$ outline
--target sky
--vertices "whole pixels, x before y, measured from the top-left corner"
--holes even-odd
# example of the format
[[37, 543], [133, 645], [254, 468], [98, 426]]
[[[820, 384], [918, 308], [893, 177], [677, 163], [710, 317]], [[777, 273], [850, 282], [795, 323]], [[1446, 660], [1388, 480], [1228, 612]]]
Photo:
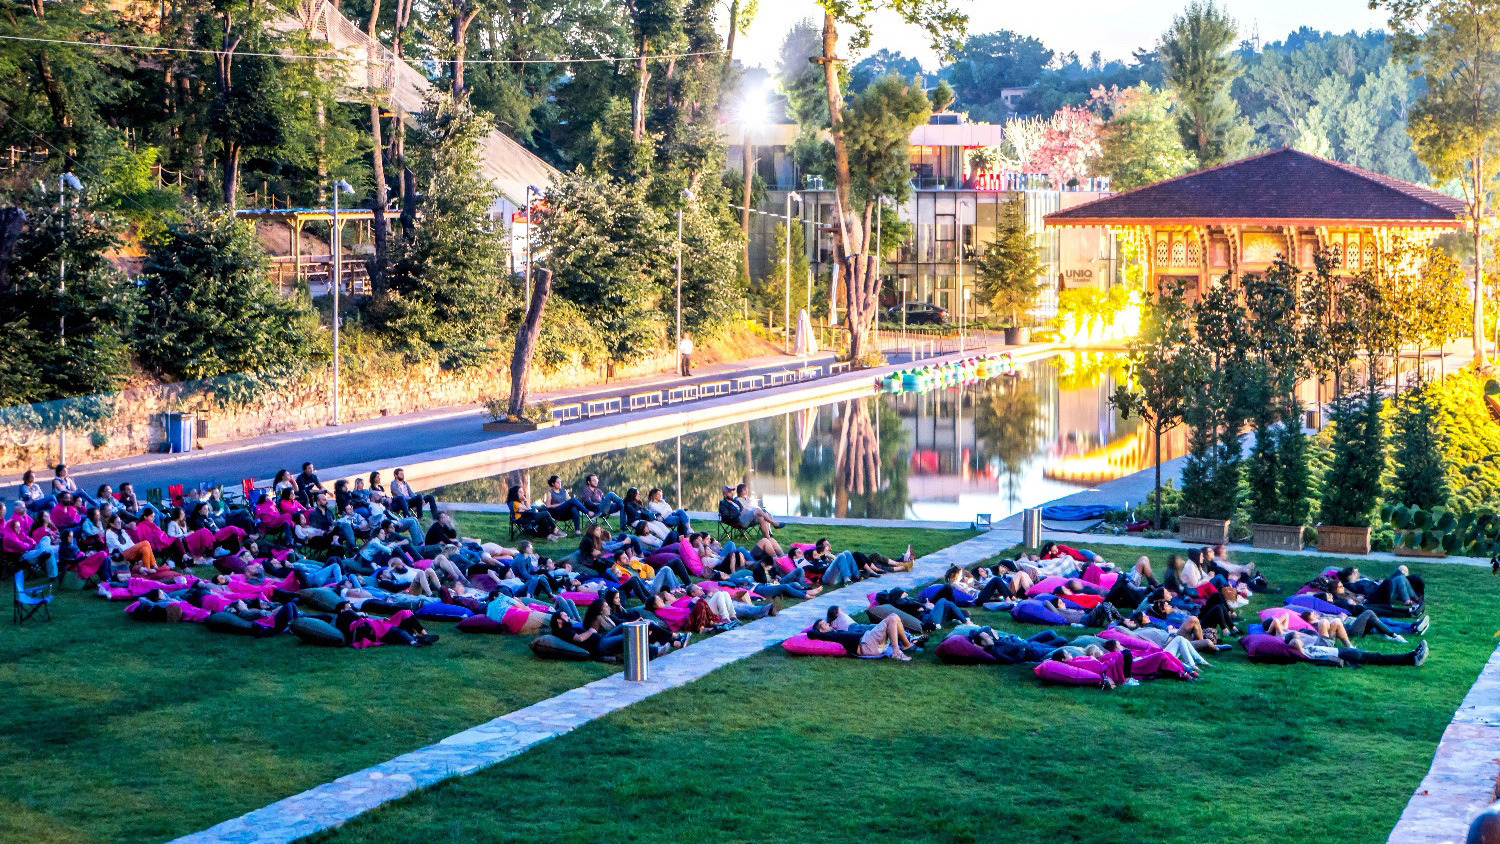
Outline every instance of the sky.
[[[969, 33], [975, 34], [1007, 29], [1038, 38], [1057, 53], [1076, 52], [1084, 62], [1097, 49], [1105, 59], [1127, 59], [1136, 48], [1152, 46], [1186, 4], [1186, 0], [1055, 0], [1046, 3], [1033, 0], [956, 0], [960, 9], [969, 15]], [[1257, 29], [1262, 41], [1276, 41], [1303, 26], [1340, 33], [1384, 28], [1386, 13], [1369, 10], [1367, 0], [1219, 0], [1239, 23], [1246, 39]], [[782, 38], [789, 27], [801, 18], [814, 17], [821, 21], [821, 11], [813, 0], [760, 0], [758, 13], [748, 33], [736, 42], [736, 56], [748, 66], [775, 67]], [[887, 15], [876, 17], [870, 53], [883, 47], [919, 58], [928, 69], [937, 69], [937, 58], [926, 46], [921, 32]]]

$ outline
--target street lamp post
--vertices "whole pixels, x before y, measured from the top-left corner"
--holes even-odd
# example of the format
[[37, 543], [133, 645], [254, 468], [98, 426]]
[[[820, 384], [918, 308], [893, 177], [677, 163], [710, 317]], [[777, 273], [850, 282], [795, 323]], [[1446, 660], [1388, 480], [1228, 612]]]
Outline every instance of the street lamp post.
[[[60, 216], [61, 234], [59, 245], [59, 344], [62, 349], [66, 349], [65, 319], [66, 307], [64, 302], [66, 261], [65, 252], [62, 248], [67, 234], [67, 219]], [[72, 172], [59, 174], [58, 201], [59, 213], [66, 210], [65, 188], [75, 191], [75, 206], [83, 188], [82, 183]], [[58, 435], [58, 464], [66, 464], [66, 431], [64, 426], [59, 422]]]
[[[679, 206], [676, 212], [677, 222], [676, 271], [676, 330], [675, 335], [678, 372], [682, 373], [682, 295], [683, 273], [683, 208]], [[695, 194], [689, 189], [682, 189], [681, 198], [687, 201], [695, 200]]]
[[965, 341], [964, 306], [966, 298], [963, 280], [964, 222], [964, 210], [967, 204], [960, 200], [956, 205], [957, 210], [956, 221], [957, 232], [956, 251], [957, 291], [959, 299], [960, 324], [959, 343], [959, 354], [963, 353], [965, 349]]
[[340, 422], [340, 290], [342, 278], [341, 253], [341, 223], [339, 217], [339, 203], [340, 193], [354, 194], [353, 188], [345, 180], [338, 180], [333, 184], [332, 263], [332, 287], [333, 379], [332, 425], [337, 426]]
[[787, 191], [785, 206], [784, 267], [785, 273], [784, 310], [784, 351], [790, 352], [791, 331], [790, 322], [791, 247], [791, 207], [794, 200], [798, 202], [800, 211], [801, 196], [794, 191]]

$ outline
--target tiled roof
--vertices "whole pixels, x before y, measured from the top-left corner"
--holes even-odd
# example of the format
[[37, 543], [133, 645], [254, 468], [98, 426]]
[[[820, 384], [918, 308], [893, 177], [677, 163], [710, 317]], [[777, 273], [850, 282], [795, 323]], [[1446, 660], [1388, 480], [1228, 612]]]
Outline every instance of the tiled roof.
[[1462, 200], [1376, 173], [1290, 149], [1283, 149], [1168, 180], [1047, 215], [1044, 221], [1050, 225], [1098, 225], [1156, 222], [1275, 223], [1396, 222], [1453, 227], [1463, 223], [1466, 207]]

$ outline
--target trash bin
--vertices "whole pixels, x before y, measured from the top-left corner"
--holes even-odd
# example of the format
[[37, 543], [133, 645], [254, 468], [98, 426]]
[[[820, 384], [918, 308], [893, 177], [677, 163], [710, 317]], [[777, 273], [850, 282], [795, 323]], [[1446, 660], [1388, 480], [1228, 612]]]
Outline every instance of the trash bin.
[[624, 644], [625, 680], [635, 682], [643, 682], [649, 679], [649, 661], [650, 657], [649, 634], [649, 624], [644, 621], [632, 621], [624, 624], [625, 631]]
[[1042, 507], [1023, 509], [1022, 516], [1022, 546], [1030, 550], [1038, 549], [1041, 544], [1042, 516]]
[[196, 413], [169, 413], [164, 414], [165, 418], [166, 439], [168, 446], [168, 451], [174, 453], [183, 453], [190, 452], [194, 449], [196, 428]]

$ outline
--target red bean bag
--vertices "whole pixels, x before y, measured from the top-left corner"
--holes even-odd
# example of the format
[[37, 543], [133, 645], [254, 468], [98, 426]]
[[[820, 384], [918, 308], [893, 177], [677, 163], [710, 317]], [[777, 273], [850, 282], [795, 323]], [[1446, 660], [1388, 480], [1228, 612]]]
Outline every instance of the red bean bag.
[[782, 642], [782, 646], [788, 653], [796, 655], [844, 657], [849, 655], [844, 646], [836, 642], [821, 640], [813, 640], [805, 634], [799, 634]]
[[496, 634], [508, 632], [503, 623], [490, 618], [486, 615], [479, 614], [465, 618], [457, 622], [454, 629], [467, 633]]
[[935, 652], [939, 659], [946, 664], [970, 665], [977, 664], [991, 664], [997, 662], [996, 658], [964, 636], [958, 635], [951, 635], [946, 638], [936, 647]]
[[1103, 602], [1103, 596], [1087, 594], [1075, 594], [1062, 596], [1065, 601], [1078, 607], [1085, 610], [1089, 610], [1094, 608], [1099, 604]]
[[1132, 672], [1135, 677], [1171, 676], [1181, 678], [1187, 676], [1188, 670], [1174, 655], [1159, 650], [1154, 652], [1139, 654], [1133, 654]]
[[74, 565], [75, 573], [81, 580], [87, 580], [95, 576], [109, 558], [108, 552], [100, 551], [86, 555], [77, 559]]

